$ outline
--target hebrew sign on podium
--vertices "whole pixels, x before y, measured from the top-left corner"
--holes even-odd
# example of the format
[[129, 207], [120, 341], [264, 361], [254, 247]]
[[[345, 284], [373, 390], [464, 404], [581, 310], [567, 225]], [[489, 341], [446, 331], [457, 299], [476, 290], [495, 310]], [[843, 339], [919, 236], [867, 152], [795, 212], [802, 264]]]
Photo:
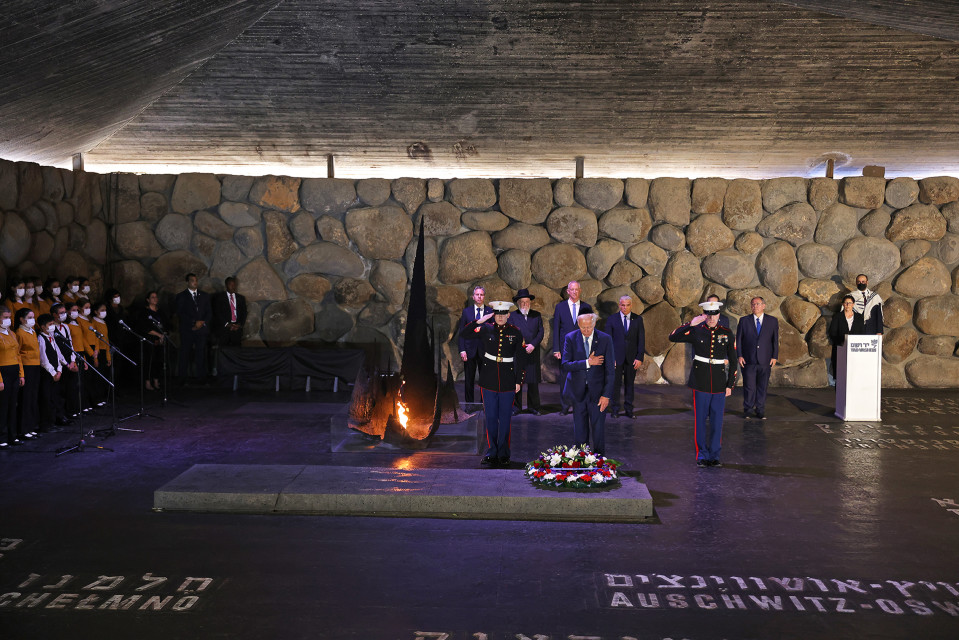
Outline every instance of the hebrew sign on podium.
[[837, 350], [836, 377], [836, 416], [845, 421], [880, 421], [882, 337], [877, 335], [847, 335], [845, 345]]

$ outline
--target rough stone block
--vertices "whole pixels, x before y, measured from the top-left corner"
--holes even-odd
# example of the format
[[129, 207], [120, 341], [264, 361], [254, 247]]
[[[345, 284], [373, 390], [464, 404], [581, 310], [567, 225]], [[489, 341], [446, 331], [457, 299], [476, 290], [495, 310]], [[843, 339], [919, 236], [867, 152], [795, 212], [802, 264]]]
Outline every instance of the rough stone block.
[[249, 195], [249, 200], [259, 206], [289, 213], [298, 211], [300, 207], [299, 191], [301, 184], [301, 179], [287, 176], [260, 176], [255, 179]]
[[553, 211], [547, 219], [546, 224], [549, 234], [557, 241], [563, 243], [576, 244], [587, 247], [593, 246], [596, 242], [598, 234], [598, 224], [596, 214], [588, 209], [577, 207], [562, 207]]
[[[357, 193], [352, 180], [331, 178], [313, 178], [303, 180], [299, 188], [299, 201], [301, 206], [308, 211], [316, 215], [330, 215], [341, 219], [343, 214], [357, 201]], [[382, 195], [382, 189], [377, 195]]]
[[446, 284], [459, 284], [473, 281], [497, 272], [498, 264], [492, 250], [492, 246], [489, 234], [479, 231], [472, 231], [448, 238], [443, 244], [441, 251], [439, 263], [439, 279]]
[[617, 207], [606, 212], [599, 218], [598, 225], [599, 234], [626, 243], [634, 243], [645, 239], [652, 225], [652, 220], [648, 211], [644, 208], [635, 208]]
[[585, 257], [575, 246], [564, 244], [551, 244], [540, 249], [533, 254], [531, 262], [532, 274], [536, 281], [548, 287], [556, 289], [564, 287], [569, 281], [581, 279], [587, 272], [587, 266]]
[[347, 213], [345, 221], [346, 232], [364, 257], [371, 259], [394, 259], [402, 257], [413, 234], [413, 225], [409, 215], [397, 207], [387, 205], [375, 208], [352, 209]]
[[936, 241], [942, 238], [947, 230], [947, 224], [945, 219], [937, 208], [931, 205], [918, 203], [898, 211], [893, 215], [891, 224], [886, 232], [886, 237], [891, 241], [896, 242], [915, 238]]
[[599, 212], [606, 211], [620, 203], [623, 197], [624, 184], [622, 180], [611, 178], [582, 178], [576, 180], [574, 190], [576, 201], [586, 208]]
[[691, 204], [692, 212], [698, 214], [720, 214], [723, 210], [727, 184], [727, 180], [720, 178], [700, 178], [693, 181]]
[[178, 213], [188, 214], [196, 211], [215, 207], [220, 203], [221, 187], [219, 180], [213, 174], [197, 173], [188, 173], [177, 176], [171, 199], [171, 208]]
[[919, 181], [920, 187], [919, 200], [926, 204], [939, 205], [959, 200], [959, 178], [946, 176], [933, 177], [926, 178]]
[[797, 177], [783, 177], [763, 181], [762, 186], [762, 200], [764, 209], [769, 212], [776, 212], [788, 205], [796, 203], [808, 204], [807, 199], [808, 182], [805, 178]]
[[909, 206], [915, 203], [919, 195], [920, 190], [919, 185], [914, 179], [906, 177], [900, 177], [889, 181], [886, 186], [885, 195], [885, 202], [894, 209], [901, 209]]
[[691, 187], [690, 180], [686, 178], [657, 178], [651, 182], [648, 200], [648, 205], [654, 220], [664, 222], [681, 227], [688, 225], [690, 220], [691, 202]]
[[863, 209], [876, 209], [884, 203], [885, 197], [886, 182], [884, 178], [878, 177], [857, 176], [843, 178], [841, 189], [841, 201], [848, 206]]
[[686, 240], [688, 248], [695, 256], [702, 257], [727, 249], [733, 246], [735, 239], [733, 232], [723, 223], [719, 216], [711, 215], [700, 215], [689, 224], [686, 233]]
[[488, 179], [474, 178], [454, 179], [448, 185], [451, 203], [462, 209], [469, 209], [482, 210], [492, 208], [496, 203], [496, 192], [492, 182]]

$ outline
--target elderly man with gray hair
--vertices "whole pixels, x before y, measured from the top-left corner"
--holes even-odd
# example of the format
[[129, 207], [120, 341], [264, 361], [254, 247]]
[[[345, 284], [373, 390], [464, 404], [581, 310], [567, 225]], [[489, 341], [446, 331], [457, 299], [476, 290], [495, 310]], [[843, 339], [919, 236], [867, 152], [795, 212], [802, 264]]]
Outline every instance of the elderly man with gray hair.
[[563, 394], [573, 407], [575, 443], [579, 445], [592, 444], [592, 452], [605, 454], [605, 426], [606, 412], [615, 384], [615, 356], [611, 336], [595, 329], [598, 316], [594, 313], [580, 314], [577, 319], [578, 329], [567, 334], [564, 338], [562, 356], [562, 367], [566, 375]]

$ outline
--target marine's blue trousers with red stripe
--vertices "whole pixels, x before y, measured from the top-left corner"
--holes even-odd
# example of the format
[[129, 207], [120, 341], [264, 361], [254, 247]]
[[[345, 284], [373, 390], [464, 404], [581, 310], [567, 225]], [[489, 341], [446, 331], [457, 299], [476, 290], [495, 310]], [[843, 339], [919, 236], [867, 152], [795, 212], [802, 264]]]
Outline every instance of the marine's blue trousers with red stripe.
[[481, 388], [482, 399], [484, 407], [487, 441], [488, 446], [485, 455], [493, 458], [506, 459], [510, 458], [510, 425], [512, 414], [512, 408], [515, 394], [512, 390], [499, 392]]
[[705, 460], [710, 461], [719, 460], [721, 445], [723, 419], [726, 399], [725, 391], [718, 393], [711, 393], [693, 390], [694, 428], [697, 460]]

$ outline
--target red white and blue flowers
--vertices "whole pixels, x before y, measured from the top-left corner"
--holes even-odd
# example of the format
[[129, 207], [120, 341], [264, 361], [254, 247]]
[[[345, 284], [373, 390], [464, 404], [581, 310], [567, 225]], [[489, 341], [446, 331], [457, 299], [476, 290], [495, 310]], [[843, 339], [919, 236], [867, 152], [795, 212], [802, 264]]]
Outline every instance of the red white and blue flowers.
[[589, 445], [581, 447], [560, 445], [552, 448], [540, 454], [539, 458], [528, 463], [525, 470], [526, 476], [535, 484], [557, 487], [575, 488], [580, 489], [606, 486], [618, 480], [617, 470], [621, 463], [590, 451]]

